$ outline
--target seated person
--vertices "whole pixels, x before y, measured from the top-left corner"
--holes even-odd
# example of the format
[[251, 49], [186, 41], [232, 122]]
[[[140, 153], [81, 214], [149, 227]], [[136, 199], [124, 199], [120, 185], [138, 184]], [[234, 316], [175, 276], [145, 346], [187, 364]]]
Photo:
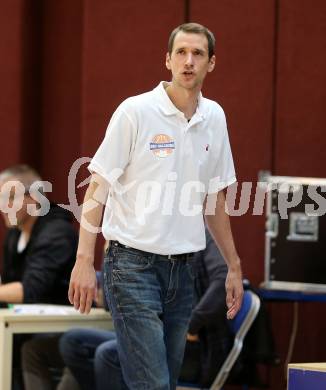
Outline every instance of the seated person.
[[223, 258], [208, 230], [206, 228], [206, 248], [195, 255], [193, 264], [195, 275], [195, 297], [194, 308], [191, 315], [183, 364], [179, 380], [186, 382], [190, 382], [197, 383], [204, 387], [208, 387], [215, 378], [227, 355], [232, 346], [233, 339], [226, 316], [227, 312], [225, 282], [227, 274], [227, 267]]
[[[225, 281], [227, 270], [225, 263], [208, 231], [206, 249], [196, 254], [193, 261], [195, 276], [195, 299], [193, 312], [191, 317], [184, 361], [179, 380], [207, 385], [213, 381], [231, 346], [232, 340], [226, 317], [227, 310], [226, 306]], [[114, 333], [106, 331], [82, 329], [67, 331], [60, 339], [60, 349], [63, 359], [61, 367], [67, 365], [77, 380], [81, 389], [125, 389], [119, 362], [116, 342]], [[33, 340], [34, 348], [25, 348], [23, 355], [23, 363], [24, 371], [31, 369], [29, 363], [32, 359], [36, 360], [35, 355], [32, 351], [38, 350], [39, 371], [34, 371], [34, 375], [45, 378], [50, 376], [46, 373], [47, 352], [44, 340]], [[26, 390], [32, 390], [32, 388], [26, 386]], [[53, 359], [55, 354], [51, 353], [51, 359]], [[38, 345], [35, 349], [35, 341]]]
[[[41, 180], [40, 175], [33, 169], [26, 165], [17, 165], [6, 169], [0, 173], [0, 213], [8, 229], [4, 242], [3, 259], [0, 290], [0, 301], [4, 303], [39, 303], [68, 304], [67, 294], [71, 270], [74, 264], [77, 245], [77, 234], [72, 225], [72, 217], [70, 213], [56, 205], [50, 203], [42, 193], [34, 193], [33, 184]], [[14, 363], [18, 366], [20, 360], [19, 351], [24, 336], [16, 336], [14, 346]], [[46, 203], [49, 207], [49, 211], [44, 215], [39, 215], [42, 208]], [[17, 191], [18, 186], [13, 186], [11, 181], [19, 182], [24, 191]]]

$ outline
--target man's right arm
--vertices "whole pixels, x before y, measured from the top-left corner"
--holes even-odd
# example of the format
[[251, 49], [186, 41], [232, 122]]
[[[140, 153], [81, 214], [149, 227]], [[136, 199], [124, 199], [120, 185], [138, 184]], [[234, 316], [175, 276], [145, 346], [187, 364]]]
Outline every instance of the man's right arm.
[[243, 293], [242, 275], [241, 268], [240, 259], [237, 253], [233, 239], [229, 217], [226, 211], [226, 198], [223, 190], [218, 192], [216, 199], [216, 207], [215, 214], [209, 214], [205, 215], [206, 223], [212, 236], [225, 260], [228, 267], [228, 272], [226, 280], [226, 300], [228, 309], [227, 316], [228, 319], [233, 319], [240, 309], [242, 301]]
[[[85, 195], [82, 211], [80, 226], [80, 230], [79, 241], [75, 265], [72, 271], [70, 282], [68, 295], [70, 303], [78, 310], [82, 313], [88, 314], [91, 308], [92, 303], [96, 295], [96, 275], [94, 267], [94, 254], [97, 235], [96, 231], [100, 224], [104, 207], [108, 194], [109, 188], [109, 184], [104, 178], [93, 172], [91, 180]], [[94, 229], [88, 229], [90, 225]]]

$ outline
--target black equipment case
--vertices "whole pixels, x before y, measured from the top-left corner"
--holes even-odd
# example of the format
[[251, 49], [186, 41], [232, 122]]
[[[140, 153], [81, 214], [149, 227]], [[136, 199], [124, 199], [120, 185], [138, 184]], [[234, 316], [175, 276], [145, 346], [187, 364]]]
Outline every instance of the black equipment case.
[[276, 176], [266, 176], [264, 184], [267, 193], [265, 251], [265, 280], [262, 287], [271, 289], [326, 293], [326, 179]]

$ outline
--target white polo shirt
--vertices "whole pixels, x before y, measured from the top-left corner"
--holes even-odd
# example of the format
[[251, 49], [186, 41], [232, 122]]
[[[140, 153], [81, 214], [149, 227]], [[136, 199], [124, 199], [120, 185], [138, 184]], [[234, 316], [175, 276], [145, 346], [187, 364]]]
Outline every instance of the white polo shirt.
[[205, 235], [202, 206], [207, 193], [218, 192], [236, 180], [224, 113], [221, 107], [215, 102], [199, 96], [198, 107], [189, 123], [184, 115], [172, 103], [165, 90], [166, 82], [161, 82], [154, 90], [125, 100], [117, 109], [110, 120], [105, 137], [89, 166], [89, 171], [98, 173], [110, 182], [110, 192], [103, 219], [103, 234], [106, 240], [117, 240], [123, 244], [142, 250], [163, 255], [195, 252], [205, 248]]

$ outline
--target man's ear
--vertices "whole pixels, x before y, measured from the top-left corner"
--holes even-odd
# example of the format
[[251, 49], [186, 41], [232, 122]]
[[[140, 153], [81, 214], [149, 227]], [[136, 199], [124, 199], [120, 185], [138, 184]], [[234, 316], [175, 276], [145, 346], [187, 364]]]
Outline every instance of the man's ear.
[[166, 68], [169, 70], [171, 70], [170, 58], [170, 54], [168, 53], [166, 53]]
[[209, 59], [209, 63], [208, 72], [212, 72], [215, 67], [216, 59], [215, 55], [214, 55]]

